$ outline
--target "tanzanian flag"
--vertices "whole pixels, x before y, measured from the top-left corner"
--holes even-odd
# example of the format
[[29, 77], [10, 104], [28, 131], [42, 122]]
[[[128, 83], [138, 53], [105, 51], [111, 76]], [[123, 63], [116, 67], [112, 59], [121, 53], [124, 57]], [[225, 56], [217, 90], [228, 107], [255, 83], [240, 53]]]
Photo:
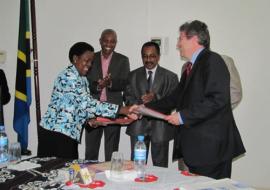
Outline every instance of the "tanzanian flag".
[[17, 62], [17, 66], [15, 94], [14, 111], [13, 126], [18, 135], [18, 141], [20, 142], [22, 150], [26, 150], [28, 145], [28, 125], [30, 121], [30, 115], [31, 93], [31, 75], [30, 52], [30, 42], [29, 19], [29, 5], [28, 0], [20, 0], [20, 10], [19, 33], [18, 45]]

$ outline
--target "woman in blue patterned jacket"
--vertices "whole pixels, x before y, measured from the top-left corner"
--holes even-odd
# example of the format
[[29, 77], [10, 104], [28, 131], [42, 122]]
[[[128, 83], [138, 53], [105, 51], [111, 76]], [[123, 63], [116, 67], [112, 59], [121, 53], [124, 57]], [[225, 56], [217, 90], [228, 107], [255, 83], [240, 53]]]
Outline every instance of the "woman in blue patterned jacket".
[[38, 153], [38, 157], [57, 156], [55, 157], [78, 159], [78, 143], [80, 143], [83, 129], [83, 124], [89, 119], [94, 118], [97, 114], [106, 117], [115, 118], [117, 114], [121, 114], [128, 115], [129, 107], [122, 107], [118, 105], [98, 101], [91, 96], [88, 86], [88, 82], [85, 76], [91, 66], [94, 55], [94, 48], [90, 45], [84, 42], [78, 42], [71, 47], [69, 53], [69, 57], [71, 64], [64, 70], [60, 73], [55, 81], [50, 103], [48, 106], [48, 110], [42, 118], [40, 124], [42, 128], [39, 136]]

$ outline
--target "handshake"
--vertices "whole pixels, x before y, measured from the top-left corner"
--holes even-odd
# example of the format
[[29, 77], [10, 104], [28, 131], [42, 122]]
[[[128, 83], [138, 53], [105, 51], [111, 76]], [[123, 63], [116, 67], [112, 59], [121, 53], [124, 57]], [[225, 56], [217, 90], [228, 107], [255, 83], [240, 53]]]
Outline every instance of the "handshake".
[[96, 128], [100, 126], [106, 126], [109, 124], [114, 124], [127, 125], [134, 121], [135, 120], [137, 120], [143, 116], [139, 113], [139, 111], [140, 107], [144, 107], [144, 105], [135, 105], [131, 106], [124, 106], [120, 107], [119, 114], [120, 115], [124, 115], [128, 117], [129, 118], [120, 118], [112, 119], [100, 117], [89, 119], [87, 123], [89, 124], [87, 125], [93, 128]]
[[133, 104], [135, 105], [129, 106], [122, 106], [119, 111], [119, 114], [127, 116], [130, 119], [118, 119], [112, 120], [104, 118], [99, 118], [89, 119], [88, 123], [90, 127], [95, 128], [99, 126], [106, 126], [109, 124], [114, 124], [127, 125], [134, 121], [142, 118], [142, 116], [146, 116], [158, 119], [164, 120], [176, 126], [179, 126], [180, 124], [179, 116], [179, 112], [175, 112], [170, 115], [166, 115], [146, 107], [143, 104], [139, 105]]
[[129, 118], [133, 120], [137, 120], [142, 117], [142, 113], [141, 115], [140, 110], [145, 106], [143, 105], [137, 105], [135, 104], [131, 106], [122, 106], [119, 111], [119, 114], [125, 115], [129, 117]]
[[[146, 116], [158, 119], [160, 119], [164, 120], [173, 125], [178, 126], [183, 123], [180, 122], [180, 113], [178, 112], [174, 112], [169, 115], [166, 115], [164, 114], [148, 108], [146, 107], [142, 104], [143, 105], [135, 105], [123, 107], [120, 108], [120, 112], [119, 113], [122, 114], [126, 115], [131, 119], [136, 120], [142, 117], [142, 116]], [[121, 113], [121, 110], [122, 111], [124, 112]]]

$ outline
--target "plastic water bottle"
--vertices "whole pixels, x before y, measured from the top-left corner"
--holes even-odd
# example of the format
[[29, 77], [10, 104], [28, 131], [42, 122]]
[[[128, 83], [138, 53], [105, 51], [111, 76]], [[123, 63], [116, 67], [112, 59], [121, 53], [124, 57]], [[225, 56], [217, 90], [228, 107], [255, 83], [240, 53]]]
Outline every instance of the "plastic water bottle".
[[8, 138], [5, 132], [5, 128], [4, 125], [0, 125], [0, 163], [2, 163], [8, 161], [9, 156], [8, 155]]
[[145, 178], [146, 159], [146, 146], [144, 142], [144, 136], [138, 136], [138, 140], [135, 145], [134, 150], [134, 166], [137, 173], [137, 177], [141, 179], [142, 180], [146, 179]]

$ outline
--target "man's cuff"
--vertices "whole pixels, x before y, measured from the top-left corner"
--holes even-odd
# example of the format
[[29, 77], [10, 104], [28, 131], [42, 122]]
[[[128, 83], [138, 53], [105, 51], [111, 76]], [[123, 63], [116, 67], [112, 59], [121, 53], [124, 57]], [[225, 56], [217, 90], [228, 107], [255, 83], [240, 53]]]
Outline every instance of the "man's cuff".
[[179, 114], [179, 119], [180, 125], [183, 125], [184, 123], [183, 118], [181, 116], [180, 112], [178, 112]]

